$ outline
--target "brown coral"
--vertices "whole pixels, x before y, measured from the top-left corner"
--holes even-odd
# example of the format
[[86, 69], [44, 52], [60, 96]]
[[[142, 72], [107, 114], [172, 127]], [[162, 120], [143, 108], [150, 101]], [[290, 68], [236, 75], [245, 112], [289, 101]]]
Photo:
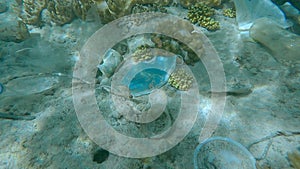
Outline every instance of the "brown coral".
[[198, 3], [202, 3], [208, 6], [215, 7], [215, 6], [219, 6], [221, 4], [221, 0], [180, 0], [180, 3], [182, 6], [187, 8], [192, 6], [193, 5]]
[[80, 18], [84, 20], [85, 20], [87, 13], [87, 12], [90, 8], [93, 1], [91, 0], [37, 0], [24, 0], [23, 3], [18, 3], [20, 6], [20, 17], [24, 23], [31, 25], [33, 25], [40, 26], [42, 22], [41, 18], [42, 10], [47, 9], [49, 16], [50, 17], [52, 22], [58, 25], [62, 25], [70, 22], [76, 17]]
[[236, 17], [236, 13], [235, 9], [231, 8], [228, 8], [223, 10], [223, 15], [227, 17], [234, 18]]
[[21, 7], [22, 9], [20, 15], [20, 17], [24, 23], [32, 25], [40, 25], [40, 19], [42, 10], [46, 8], [47, 4], [47, 0], [24, 0]]
[[92, 3], [90, 0], [73, 0], [72, 4], [74, 15], [75, 13], [75, 16], [83, 20], [86, 20], [87, 13], [91, 7]]
[[53, 22], [59, 25], [62, 25], [70, 22], [74, 19], [75, 15], [71, 7], [72, 7], [72, 1], [70, 0], [63, 0], [65, 1], [57, 0], [50, 0], [47, 8], [50, 13], [51, 19]]
[[104, 22], [105, 23], [113, 20], [126, 15], [131, 14], [132, 10], [133, 7], [137, 5], [155, 4], [161, 7], [169, 4], [173, 1], [171, 0], [125, 0], [93, 0], [93, 1], [98, 7], [99, 12], [100, 16]]

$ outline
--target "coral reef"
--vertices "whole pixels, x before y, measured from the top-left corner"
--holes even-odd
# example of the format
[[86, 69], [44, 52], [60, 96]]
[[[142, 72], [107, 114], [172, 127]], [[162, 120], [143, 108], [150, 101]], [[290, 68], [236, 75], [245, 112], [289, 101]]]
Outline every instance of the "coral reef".
[[46, 8], [47, 4], [47, 1], [45, 0], [23, 0], [23, 4], [22, 2], [18, 2], [19, 6], [20, 4], [21, 9], [20, 13], [20, 17], [24, 23], [31, 25], [35, 25], [39, 26], [40, 24], [40, 19], [42, 10]]
[[133, 6], [132, 9], [131, 13], [135, 13], [150, 12], [156, 11], [158, 12], [167, 13], [166, 7], [165, 9], [162, 5], [156, 4], [148, 4], [144, 5], [140, 4], [137, 4]]
[[193, 81], [193, 77], [182, 68], [175, 70], [170, 76], [169, 80], [168, 81], [170, 85], [177, 89], [185, 91], [191, 88]]
[[187, 16], [190, 21], [194, 24], [198, 24], [202, 27], [206, 28], [208, 30], [212, 31], [220, 29], [220, 25], [218, 21], [215, 21], [212, 17], [214, 14], [214, 9], [205, 5], [202, 3], [198, 3], [190, 7], [189, 8], [188, 14]]
[[73, 5], [71, 0], [59, 1], [61, 0], [51, 0], [53, 1], [49, 1], [48, 4], [47, 8], [50, 14], [51, 20], [53, 22], [59, 25], [62, 25], [70, 22], [74, 19], [75, 15], [73, 12], [72, 8], [72, 4]]
[[155, 0], [134, 0], [130, 1], [122, 0], [107, 0], [107, 4], [109, 9], [115, 14], [123, 15], [124, 14], [128, 14], [130, 13], [133, 6], [137, 4], [155, 4], [160, 5], [162, 6], [167, 5], [172, 1], [168, 0], [162, 0], [164, 1]]
[[147, 46], [141, 45], [143, 46], [138, 47], [136, 51], [132, 54], [132, 57], [135, 62], [139, 62], [149, 60], [150, 60], [155, 56], [149, 55], [150, 51], [149, 52], [149, 47]]
[[201, 59], [189, 48], [189, 47], [182, 43], [176, 40], [170, 38], [166, 36], [160, 35], [153, 35], [151, 39], [155, 44], [155, 47], [169, 51], [173, 53], [177, 54], [182, 57], [185, 63], [189, 65], [193, 65]]
[[236, 17], [236, 13], [235, 9], [231, 8], [228, 8], [223, 10], [223, 15], [227, 17], [234, 18]]
[[77, 17], [83, 20], [86, 20], [87, 13], [93, 4], [94, 4], [93, 1], [89, 0], [73, 0], [72, 5], [73, 11], [76, 17]]
[[[128, 1], [124, 0], [93, 0], [93, 1], [97, 7], [100, 16], [103, 22], [106, 23], [113, 20], [118, 18], [129, 14], [132, 12], [143, 12], [143, 10], [148, 11], [153, 11], [153, 10], [162, 12], [165, 11], [162, 6], [166, 6], [172, 2], [172, 0], [161, 0], [163, 1], [157, 0], [132, 0]], [[134, 10], [132, 9], [135, 8]]]
[[44, 13], [49, 16], [52, 22], [58, 25], [62, 25], [70, 22], [76, 17], [80, 18], [84, 20], [85, 20], [87, 12], [90, 9], [93, 2], [92, 0], [67, 0], [63, 1], [59, 0], [23, 0], [23, 3], [18, 1], [17, 0], [17, 4], [19, 4], [20, 9], [19, 13], [20, 17], [24, 23], [31, 25], [40, 26], [43, 22], [41, 18], [42, 13], [43, 9], [48, 11]]
[[208, 6], [215, 7], [215, 6], [219, 6], [221, 4], [221, 0], [180, 0], [180, 3], [182, 6], [187, 8], [192, 6], [193, 5], [198, 3], [202, 3]]
[[[41, 19], [45, 17], [41, 15], [49, 15], [44, 18], [50, 18], [51, 22], [52, 22], [58, 25], [63, 25], [72, 21], [75, 17], [85, 20], [88, 11], [91, 7], [95, 7], [97, 13], [101, 18], [103, 23], [109, 22], [123, 16], [133, 13], [137, 13], [155, 11], [162, 12], [166, 13], [168, 11], [163, 7], [174, 1], [171, 0], [165, 0], [161, 1], [157, 0], [152, 1], [148, 0], [133, 0], [129, 1], [123, 0], [67, 0], [63, 1], [57, 0], [23, 0], [23, 2], [16, 0], [20, 7], [20, 17], [25, 24], [40, 26], [45, 22]], [[181, 0], [180, 2], [182, 6], [189, 7], [193, 4], [201, 4], [197, 2], [199, 2], [204, 6], [195, 5], [190, 9], [191, 13], [196, 13], [194, 14], [190, 14], [192, 20], [197, 20], [201, 26], [205, 27], [210, 30], [218, 29], [219, 25], [218, 23], [209, 17], [207, 15], [211, 16], [209, 11], [213, 11], [203, 5], [214, 6], [219, 6], [222, 0], [218, 0], [202, 1], [204, 0], [185, 1]], [[209, 12], [204, 16], [206, 17], [201, 17], [201, 22], [198, 17], [193, 19], [194, 15], [200, 15], [199, 10], [203, 10], [204, 13]], [[43, 12], [44, 9], [48, 12]]]
[[123, 0], [67, 0], [63, 1], [59, 0], [24, 0], [23, 2], [16, 0], [19, 5], [20, 11], [20, 17], [26, 24], [39, 26], [43, 23], [41, 14], [45, 15], [44, 14], [43, 9], [48, 11], [44, 13], [50, 18], [52, 22], [58, 25], [62, 25], [71, 22], [75, 17], [85, 20], [88, 11], [91, 7], [95, 7], [97, 13], [101, 18], [104, 24], [106, 23], [123, 16], [133, 13], [148, 12], [152, 11], [167, 12], [163, 6], [170, 4], [172, 0], [165, 0], [161, 1], [157, 0], [152, 1], [148, 0], [133, 0], [129, 1]]

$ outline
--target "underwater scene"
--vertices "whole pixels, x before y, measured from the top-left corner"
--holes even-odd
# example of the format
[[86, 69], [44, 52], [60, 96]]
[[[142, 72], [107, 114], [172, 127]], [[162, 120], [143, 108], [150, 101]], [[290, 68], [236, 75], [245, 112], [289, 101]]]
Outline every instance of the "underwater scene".
[[0, 0], [0, 169], [300, 169], [300, 0]]

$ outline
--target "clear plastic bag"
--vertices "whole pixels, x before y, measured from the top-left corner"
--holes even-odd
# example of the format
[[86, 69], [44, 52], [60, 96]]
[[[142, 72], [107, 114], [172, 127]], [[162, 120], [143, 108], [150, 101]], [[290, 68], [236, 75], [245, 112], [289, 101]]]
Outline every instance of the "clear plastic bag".
[[279, 8], [279, 7], [272, 3], [271, 0], [234, 0], [234, 2], [236, 10], [236, 19], [238, 23], [238, 26], [240, 30], [249, 30], [252, 25], [254, 21], [260, 18], [266, 17], [273, 20], [284, 28], [291, 26], [291, 25], [287, 23], [284, 14]]

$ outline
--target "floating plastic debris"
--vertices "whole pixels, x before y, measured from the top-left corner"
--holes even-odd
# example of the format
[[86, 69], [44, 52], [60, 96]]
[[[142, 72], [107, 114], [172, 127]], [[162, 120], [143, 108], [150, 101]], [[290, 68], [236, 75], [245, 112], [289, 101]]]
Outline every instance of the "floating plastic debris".
[[256, 162], [253, 156], [244, 146], [237, 142], [229, 138], [219, 137], [213, 137], [206, 140], [199, 144], [195, 150], [194, 155], [194, 169], [211, 168], [218, 168], [223, 169], [227, 168], [250, 169], [256, 169]]
[[[134, 61], [129, 61], [128, 63], [124, 65], [126, 70], [127, 74], [123, 77], [122, 84], [128, 87], [132, 96], [139, 96], [151, 93], [154, 89], [157, 89], [161, 87], [165, 84], [166, 84], [168, 80], [170, 75], [173, 71], [175, 69], [176, 63], [176, 56], [157, 56], [152, 59], [148, 61], [144, 61], [136, 63], [130, 63]], [[126, 71], [124, 70], [119, 70], [122, 71]]]

